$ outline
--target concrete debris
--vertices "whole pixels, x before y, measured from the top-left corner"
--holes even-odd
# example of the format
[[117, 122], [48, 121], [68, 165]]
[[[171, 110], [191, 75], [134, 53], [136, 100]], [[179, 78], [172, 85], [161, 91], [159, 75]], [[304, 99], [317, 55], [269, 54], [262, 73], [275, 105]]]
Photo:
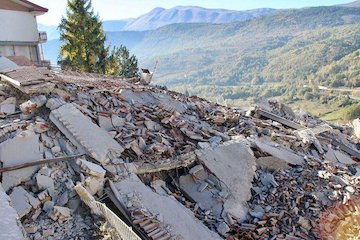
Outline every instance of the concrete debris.
[[23, 188], [21, 187], [15, 187], [10, 195], [9, 195], [13, 205], [17, 212], [20, 218], [21, 218], [28, 214], [33, 208], [35, 209], [39, 207], [40, 203], [40, 201], [34, 197]]
[[[39, 136], [31, 130], [24, 130], [26, 131], [19, 132], [14, 138], [6, 140], [6, 141], [0, 144], [0, 159], [4, 167], [14, 166], [19, 164], [37, 161], [43, 158], [40, 148]], [[19, 184], [23, 181], [29, 180], [32, 175], [39, 169], [35, 166], [9, 172], [3, 173], [2, 180], [2, 185], [6, 192], [11, 188]]]
[[[103, 130], [93, 123], [76, 108], [71, 104], [65, 104], [59, 108], [51, 111], [50, 116], [51, 121], [67, 136], [72, 143], [80, 149], [85, 151], [89, 153], [90, 155], [101, 163], [111, 162], [111, 156], [120, 156], [124, 149]], [[96, 139], [96, 141], [92, 140]]]
[[276, 101], [270, 101], [268, 106], [254, 106], [250, 109], [231, 109], [194, 96], [190, 97], [137, 81], [99, 75], [64, 71], [54, 72], [48, 69], [32, 67], [19, 68], [1, 73], [0, 94], [0, 155], [3, 191], [0, 188], [0, 217], [2, 221], [0, 239], [22, 239], [22, 234], [31, 239], [102, 239], [106, 236], [113, 236], [113, 231], [105, 232], [97, 226], [111, 225], [110, 221], [100, 217], [99, 208], [91, 204], [81, 204], [81, 199], [103, 202], [116, 214], [144, 239], [319, 239], [317, 229], [319, 214], [337, 202], [345, 202], [359, 194], [360, 159], [359, 142], [352, 134], [359, 135], [356, 130], [358, 122], [354, 121], [354, 131], [350, 131], [348, 127], [329, 124], [303, 112], [295, 113], [287, 106]]
[[255, 140], [255, 143], [258, 148], [263, 152], [280, 159], [288, 163], [288, 164], [297, 165], [302, 165], [304, 162], [303, 158], [297, 154], [290, 150], [283, 147], [276, 143], [272, 141], [269, 141]]
[[18, 211], [13, 208], [13, 204], [11, 198], [6, 194], [0, 183], [0, 217], [1, 221], [0, 228], [0, 233], [1, 239], [26, 239], [26, 237], [23, 232], [23, 228], [19, 219]]
[[[169, 225], [171, 230], [168, 233], [172, 236], [176, 236], [182, 239], [221, 239], [216, 233], [211, 231], [203, 225], [200, 221], [196, 219], [191, 211], [187, 209], [172, 197], [160, 195], [154, 192], [144, 184], [141, 181], [137, 176], [131, 175], [130, 177], [115, 184], [121, 196], [121, 200], [124, 206], [136, 207], [138, 209], [145, 209], [154, 215], [161, 214], [161, 225]], [[144, 219], [138, 221], [134, 221], [144, 227], [147, 224]], [[171, 211], [164, 211], [164, 209], [171, 209]], [[132, 202], [131, 206], [127, 203]]]
[[42, 190], [50, 188], [54, 188], [54, 184], [53, 179], [47, 176], [41, 175], [42, 174], [37, 174], [36, 177], [37, 187], [38, 185], [39, 190]]
[[10, 97], [0, 103], [0, 113], [5, 114], [11, 114], [15, 113], [16, 103], [16, 98], [14, 97]]
[[267, 156], [265, 157], [260, 157], [256, 159], [256, 163], [258, 167], [261, 167], [269, 170], [286, 169], [290, 168], [289, 162], [283, 160], [279, 158], [271, 156]]
[[21, 104], [20, 105], [19, 107], [22, 112], [26, 114], [30, 114], [34, 112], [37, 109], [43, 106], [47, 101], [47, 100], [46, 96], [42, 95], [38, 95], [25, 102]]
[[86, 159], [79, 159], [78, 158], [77, 163], [84, 172], [88, 174], [96, 177], [103, 178], [105, 177], [106, 172], [101, 166], [85, 160]]
[[352, 124], [354, 129], [354, 133], [357, 138], [360, 139], [360, 120], [358, 117], [357, 119], [353, 120]]
[[246, 141], [234, 141], [225, 143], [225, 144], [214, 149], [210, 149], [198, 150], [197, 153], [199, 159], [206, 167], [211, 172], [221, 180], [221, 190], [229, 192], [228, 198], [224, 199], [222, 217], [230, 224], [232, 223], [225, 217], [229, 214], [233, 216], [240, 221], [244, 221], [248, 210], [246, 207], [246, 203], [251, 197], [251, 193], [252, 181], [256, 170], [255, 163], [255, 159], [252, 151], [249, 145]]

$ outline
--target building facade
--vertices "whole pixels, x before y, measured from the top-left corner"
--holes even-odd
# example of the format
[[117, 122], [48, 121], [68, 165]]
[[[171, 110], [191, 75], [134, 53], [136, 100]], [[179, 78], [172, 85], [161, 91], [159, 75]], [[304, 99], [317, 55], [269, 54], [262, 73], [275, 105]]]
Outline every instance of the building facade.
[[27, 58], [36, 64], [42, 64], [42, 54], [40, 50], [40, 43], [46, 41], [46, 34], [38, 32], [36, 17], [45, 13], [49, 10], [25, 0], [0, 0], [0, 56], [19, 56]]

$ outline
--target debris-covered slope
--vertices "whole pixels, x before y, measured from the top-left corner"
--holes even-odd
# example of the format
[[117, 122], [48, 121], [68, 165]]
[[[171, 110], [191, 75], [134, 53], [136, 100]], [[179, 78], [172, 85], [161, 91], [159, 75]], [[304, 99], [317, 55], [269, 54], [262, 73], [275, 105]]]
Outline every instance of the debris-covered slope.
[[[296, 114], [282, 104], [270, 102], [269, 108], [258, 106], [247, 112], [227, 108], [196, 97], [187, 97], [181, 94], [145, 84], [135, 79], [116, 79], [98, 75], [69, 72], [57, 72], [31, 67], [4, 70], [1, 74], [0, 104], [1, 120], [0, 152], [3, 195], [8, 194], [22, 224], [18, 229], [31, 239], [68, 239], [72, 238], [97, 239], [109, 236], [114, 239], [315, 239], [325, 234], [319, 230], [335, 231], [334, 222], [330, 229], [322, 227], [327, 225], [319, 220], [319, 215], [328, 207], [340, 202], [345, 203], [359, 194], [358, 177], [360, 173], [357, 141], [348, 127], [332, 126], [304, 114]], [[7, 201], [2, 201], [0, 209], [8, 209]], [[5, 217], [10, 210], [0, 211], [1, 218]]]

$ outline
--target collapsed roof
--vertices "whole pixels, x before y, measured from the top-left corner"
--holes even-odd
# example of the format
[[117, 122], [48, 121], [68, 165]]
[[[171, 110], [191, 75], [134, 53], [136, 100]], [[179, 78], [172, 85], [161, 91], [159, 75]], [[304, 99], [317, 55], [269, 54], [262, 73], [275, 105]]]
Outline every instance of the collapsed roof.
[[[5, 238], [15, 234], [34, 239], [68, 239], [75, 236], [87, 238], [110, 235], [115, 239], [248, 239], [317, 239], [320, 233], [314, 230], [319, 226], [319, 213], [338, 201], [344, 202], [359, 194], [360, 167], [357, 161], [360, 157], [356, 144], [357, 140], [348, 127], [335, 126], [303, 114], [296, 114], [280, 103], [272, 103], [267, 107], [257, 107], [247, 112], [233, 109], [209, 102], [196, 96], [190, 97], [137, 81], [98, 75], [63, 71], [55, 72], [45, 68], [27, 67], [19, 67], [0, 71], [1, 82], [0, 89], [0, 152], [2, 180], [1, 205], [8, 210], [0, 211], [0, 219], [12, 215], [7, 227], [20, 219], [19, 228], [5, 229], [0, 235]], [[11, 206], [17, 211], [17, 219]]]

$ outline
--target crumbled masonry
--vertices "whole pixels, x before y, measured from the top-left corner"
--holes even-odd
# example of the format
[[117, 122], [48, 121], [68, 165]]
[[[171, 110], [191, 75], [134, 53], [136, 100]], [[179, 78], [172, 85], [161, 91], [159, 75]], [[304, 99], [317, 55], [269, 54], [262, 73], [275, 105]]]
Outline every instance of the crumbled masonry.
[[8, 68], [0, 73], [0, 159], [1, 163], [0, 212], [0, 239], [104, 239], [109, 236], [113, 239], [191, 240], [196, 239], [318, 239], [319, 215], [329, 207], [359, 196], [360, 180], [359, 120], [354, 121], [353, 127], [333, 125], [292, 110], [284, 105], [256, 106], [247, 111], [225, 107], [194, 96], [190, 97], [149, 85], [143, 80], [136, 81], [99, 75], [62, 71], [54, 72], [45, 68], [19, 67], [12, 70]]

